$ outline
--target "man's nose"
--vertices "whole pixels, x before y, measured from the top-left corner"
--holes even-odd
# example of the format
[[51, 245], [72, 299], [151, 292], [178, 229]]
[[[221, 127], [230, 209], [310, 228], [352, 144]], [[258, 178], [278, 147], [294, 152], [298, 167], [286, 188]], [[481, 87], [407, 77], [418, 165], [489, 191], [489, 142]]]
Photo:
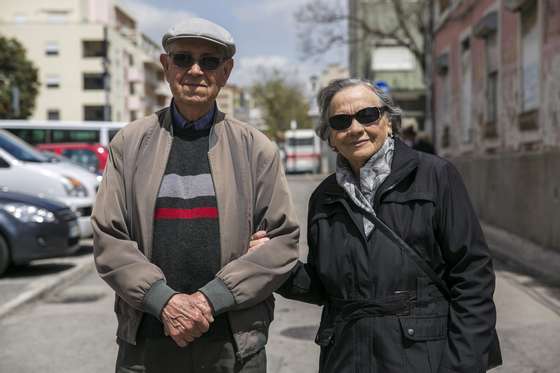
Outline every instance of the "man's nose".
[[186, 71], [191, 75], [203, 75], [204, 73], [200, 66], [199, 66], [198, 62], [196, 62], [191, 65], [191, 67]]

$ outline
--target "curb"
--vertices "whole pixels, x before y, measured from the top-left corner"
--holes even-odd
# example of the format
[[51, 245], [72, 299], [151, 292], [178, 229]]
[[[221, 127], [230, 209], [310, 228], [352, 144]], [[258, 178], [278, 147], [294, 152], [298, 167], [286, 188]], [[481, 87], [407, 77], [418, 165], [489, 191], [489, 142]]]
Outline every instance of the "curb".
[[542, 247], [528, 240], [506, 231], [482, 222], [482, 227], [488, 243], [491, 252], [495, 258], [507, 263], [512, 264], [517, 268], [536, 278], [542, 279], [550, 284], [560, 286], [560, 252], [552, 249]]
[[39, 278], [29, 284], [26, 290], [15, 298], [1, 305], [0, 306], [0, 319], [26, 304], [40, 298], [50, 291], [68, 284], [80, 278], [92, 270], [94, 270], [94, 262], [91, 255], [85, 255], [85, 257], [60, 260], [61, 263], [70, 263], [75, 264], [73, 268], [64, 271], [56, 275], [52, 276]]

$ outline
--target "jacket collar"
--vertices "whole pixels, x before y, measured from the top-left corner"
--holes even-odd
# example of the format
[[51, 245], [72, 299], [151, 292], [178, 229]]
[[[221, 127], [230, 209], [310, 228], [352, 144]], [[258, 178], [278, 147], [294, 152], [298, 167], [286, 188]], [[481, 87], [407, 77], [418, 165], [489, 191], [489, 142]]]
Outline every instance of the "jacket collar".
[[[173, 136], [173, 122], [172, 111], [169, 106], [162, 109], [156, 113], [158, 117], [158, 121], [161, 127], [167, 131]], [[213, 130], [215, 126], [220, 125], [225, 119], [225, 114], [216, 106], [214, 117], [213, 115], [212, 130]], [[210, 149], [215, 144], [217, 140], [211, 136], [210, 141]]]

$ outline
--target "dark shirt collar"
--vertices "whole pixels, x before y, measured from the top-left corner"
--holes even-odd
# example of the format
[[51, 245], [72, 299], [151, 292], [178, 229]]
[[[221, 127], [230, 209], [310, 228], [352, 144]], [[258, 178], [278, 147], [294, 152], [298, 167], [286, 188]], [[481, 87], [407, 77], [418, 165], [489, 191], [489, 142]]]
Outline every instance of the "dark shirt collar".
[[173, 123], [173, 126], [177, 128], [188, 129], [200, 130], [204, 130], [208, 129], [212, 126], [213, 122], [214, 115], [216, 111], [216, 105], [215, 103], [210, 111], [203, 116], [197, 120], [190, 122], [185, 119], [179, 111], [176, 106], [173, 99], [172, 101], [171, 106], [171, 111]]

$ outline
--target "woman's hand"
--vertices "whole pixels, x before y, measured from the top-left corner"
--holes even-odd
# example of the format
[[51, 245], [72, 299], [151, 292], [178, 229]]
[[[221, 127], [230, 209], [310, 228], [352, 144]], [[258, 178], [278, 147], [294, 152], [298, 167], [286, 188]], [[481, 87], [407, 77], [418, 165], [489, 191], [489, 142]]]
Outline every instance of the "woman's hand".
[[248, 253], [250, 253], [256, 250], [260, 247], [265, 243], [271, 239], [267, 237], [267, 232], [263, 230], [262, 230], [255, 232], [250, 238], [249, 248], [248, 249]]

